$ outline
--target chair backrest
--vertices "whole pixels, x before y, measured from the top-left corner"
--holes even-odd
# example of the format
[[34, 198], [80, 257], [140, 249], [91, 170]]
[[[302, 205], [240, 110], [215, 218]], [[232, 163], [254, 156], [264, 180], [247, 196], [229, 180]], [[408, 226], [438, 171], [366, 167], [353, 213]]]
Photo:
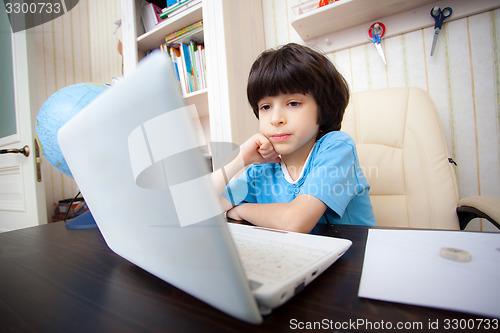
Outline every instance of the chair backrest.
[[418, 88], [387, 88], [383, 89], [353, 93], [342, 124], [342, 131], [349, 133], [356, 142], [359, 158], [362, 168], [371, 186], [370, 195], [377, 223], [381, 226], [441, 229], [460, 229], [456, 212], [458, 200], [458, 189], [455, 172], [448, 159], [449, 155], [439, 116], [433, 102], [425, 92]]

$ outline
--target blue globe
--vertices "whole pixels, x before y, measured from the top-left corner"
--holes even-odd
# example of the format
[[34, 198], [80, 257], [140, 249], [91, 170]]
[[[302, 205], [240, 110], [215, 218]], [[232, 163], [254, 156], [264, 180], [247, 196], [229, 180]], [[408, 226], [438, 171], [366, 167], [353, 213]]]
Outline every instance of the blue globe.
[[43, 154], [52, 166], [67, 176], [72, 177], [71, 173], [58, 144], [57, 135], [60, 128], [74, 116], [89, 104], [109, 86], [96, 83], [81, 83], [62, 88], [49, 97], [42, 106], [36, 118], [35, 129]]

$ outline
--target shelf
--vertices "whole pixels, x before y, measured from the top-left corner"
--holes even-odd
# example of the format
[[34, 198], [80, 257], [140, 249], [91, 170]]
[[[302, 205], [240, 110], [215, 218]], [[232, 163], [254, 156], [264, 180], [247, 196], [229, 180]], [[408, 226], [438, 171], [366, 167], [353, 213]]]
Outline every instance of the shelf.
[[169, 34], [184, 28], [189, 25], [202, 20], [202, 3], [200, 3], [171, 18], [164, 21], [152, 30], [145, 33], [137, 38], [137, 46], [139, 51], [146, 52], [159, 47], [159, 45], [164, 43], [165, 37]]
[[204, 117], [209, 116], [208, 107], [208, 89], [203, 89], [188, 94], [183, 96], [185, 100], [187, 105], [191, 105], [192, 104], [196, 105], [197, 112], [199, 116], [200, 117]]
[[381, 18], [397, 14], [434, 2], [433, 0], [341, 0], [334, 3], [311, 11], [300, 15], [291, 23], [293, 27], [304, 41], [306, 41], [346, 29], [365, 23], [375, 21]]
[[[375, 19], [359, 23], [355, 21], [340, 28], [336, 25], [330, 23], [330, 27], [324, 22], [320, 21], [321, 15], [325, 15], [321, 10], [322, 8], [307, 12], [299, 16], [301, 19], [312, 14], [319, 26], [323, 27], [321, 35], [315, 38], [310, 38], [304, 41], [307, 45], [321, 50], [326, 53], [336, 52], [360, 45], [370, 43], [367, 37], [367, 30], [369, 25], [376, 21], [381, 21], [385, 24], [387, 29], [383, 39], [404, 34], [409, 32], [434, 26], [434, 20], [430, 15], [430, 9], [435, 6], [443, 8], [450, 5], [453, 9], [453, 13], [451, 17], [445, 21], [446, 23], [463, 18], [498, 8], [500, 8], [500, 2], [497, 0], [478, 0], [474, 1], [466, 0], [445, 0], [435, 1], [430, 4], [425, 1], [418, 0], [411, 3], [418, 6], [399, 13], [388, 16], [381, 16]], [[337, 10], [336, 14], [341, 13], [348, 15], [347, 7], [341, 7], [338, 5], [329, 5]], [[334, 4], [344, 3], [344, 5], [349, 3], [364, 4], [363, 0], [342, 0]], [[384, 4], [389, 3], [388, 0], [382, 0], [377, 3], [381, 6]], [[320, 13], [317, 20], [314, 13]]]

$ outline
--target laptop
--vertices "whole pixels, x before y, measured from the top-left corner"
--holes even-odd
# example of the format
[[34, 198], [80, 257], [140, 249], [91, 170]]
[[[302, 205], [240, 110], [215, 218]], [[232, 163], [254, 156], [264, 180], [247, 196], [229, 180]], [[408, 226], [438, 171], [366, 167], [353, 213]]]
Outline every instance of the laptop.
[[[283, 304], [306, 286], [341, 256], [352, 245], [349, 240], [279, 231], [232, 223], [228, 223], [210, 181], [210, 173], [203, 155], [207, 149], [199, 134], [201, 129], [194, 106], [186, 106], [169, 57], [158, 50], [142, 60], [135, 71], [105, 91], [60, 129], [57, 140], [76, 182], [108, 246], [120, 256], [163, 280], [232, 316], [247, 322], [257, 324], [263, 321], [262, 315]], [[291, 263], [287, 263], [284, 255], [293, 250]], [[258, 264], [270, 264], [271, 268], [258, 268]], [[277, 249], [278, 256], [270, 252]]]

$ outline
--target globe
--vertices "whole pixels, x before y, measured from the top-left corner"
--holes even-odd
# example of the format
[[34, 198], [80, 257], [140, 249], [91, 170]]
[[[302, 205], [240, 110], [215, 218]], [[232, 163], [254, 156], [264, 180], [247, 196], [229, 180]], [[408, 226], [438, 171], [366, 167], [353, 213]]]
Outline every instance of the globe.
[[108, 86], [104, 84], [94, 83], [78, 83], [80, 84], [71, 85], [61, 89], [50, 96], [41, 107], [36, 118], [35, 129], [37, 138], [43, 154], [51, 165], [67, 176], [72, 177], [71, 172], [58, 145], [57, 134], [60, 128], [104, 91]]

